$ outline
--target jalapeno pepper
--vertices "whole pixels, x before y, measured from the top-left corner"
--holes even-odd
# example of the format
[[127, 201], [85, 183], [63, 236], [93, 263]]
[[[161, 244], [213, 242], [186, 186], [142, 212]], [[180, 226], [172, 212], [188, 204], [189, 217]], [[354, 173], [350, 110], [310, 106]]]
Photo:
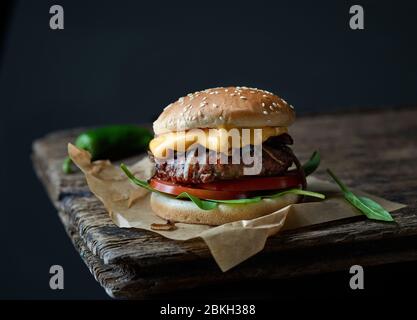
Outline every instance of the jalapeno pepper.
[[[130, 156], [145, 150], [153, 136], [151, 132], [147, 129], [133, 125], [112, 125], [89, 130], [79, 135], [74, 144], [79, 148], [89, 151], [92, 156], [92, 160], [105, 159], [115, 160]], [[62, 168], [65, 173], [71, 173], [72, 171], [71, 165], [72, 161], [68, 156], [64, 161]]]

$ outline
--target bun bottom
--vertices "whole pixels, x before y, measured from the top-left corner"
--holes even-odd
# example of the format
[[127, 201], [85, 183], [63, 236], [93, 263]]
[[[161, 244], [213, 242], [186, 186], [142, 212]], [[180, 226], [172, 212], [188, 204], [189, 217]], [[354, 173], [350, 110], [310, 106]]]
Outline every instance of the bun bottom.
[[296, 203], [300, 197], [293, 194], [288, 194], [275, 199], [263, 199], [259, 202], [255, 203], [241, 204], [220, 204], [215, 208], [211, 210], [203, 210], [197, 207], [192, 201], [177, 199], [157, 193], [152, 193], [150, 201], [151, 207], [155, 214], [164, 219], [176, 222], [181, 222], [193, 224], [215, 225], [219, 225], [235, 221], [252, 219], [272, 213], [288, 205]]

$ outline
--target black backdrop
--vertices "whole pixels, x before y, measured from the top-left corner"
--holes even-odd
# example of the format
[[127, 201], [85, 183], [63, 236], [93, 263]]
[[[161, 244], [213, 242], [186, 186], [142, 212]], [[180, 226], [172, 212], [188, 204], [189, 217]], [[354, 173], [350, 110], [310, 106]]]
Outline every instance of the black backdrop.
[[[105, 298], [105, 294], [91, 277], [67, 238], [54, 210], [32, 170], [29, 156], [33, 140], [51, 131], [70, 127], [114, 123], [152, 121], [165, 105], [188, 92], [215, 86], [242, 85], [258, 87], [273, 91], [292, 103], [299, 114], [315, 112], [330, 112], [343, 109], [414, 105], [417, 101], [417, 67], [416, 20], [417, 5], [414, 1], [206, 1], [35, 1], [1, 2], [2, 39], [0, 57], [0, 111], [1, 235], [1, 273], [0, 298]], [[48, 286], [49, 266], [53, 264], [62, 264], [65, 270], [65, 290], [61, 292], [50, 291]], [[349, 7], [357, 3], [363, 5], [365, 12], [365, 30], [353, 31], [348, 28]], [[62, 4], [65, 14], [65, 30], [49, 29], [49, 9], [52, 4]], [[24, 195], [15, 190], [24, 187]]]

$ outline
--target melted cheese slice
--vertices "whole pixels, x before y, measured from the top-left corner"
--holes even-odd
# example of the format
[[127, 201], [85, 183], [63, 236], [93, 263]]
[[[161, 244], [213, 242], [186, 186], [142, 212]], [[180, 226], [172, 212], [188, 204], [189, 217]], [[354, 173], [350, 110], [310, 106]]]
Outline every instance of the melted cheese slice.
[[253, 128], [249, 129], [195, 129], [186, 131], [172, 132], [157, 136], [150, 142], [149, 146], [150, 150], [156, 158], [163, 158], [167, 156], [168, 150], [175, 150], [179, 152], [184, 152], [199, 145], [211, 150], [227, 154], [233, 148], [241, 148], [250, 144], [255, 145], [263, 143], [270, 137], [280, 135], [288, 131], [286, 127], [264, 127], [256, 129]]

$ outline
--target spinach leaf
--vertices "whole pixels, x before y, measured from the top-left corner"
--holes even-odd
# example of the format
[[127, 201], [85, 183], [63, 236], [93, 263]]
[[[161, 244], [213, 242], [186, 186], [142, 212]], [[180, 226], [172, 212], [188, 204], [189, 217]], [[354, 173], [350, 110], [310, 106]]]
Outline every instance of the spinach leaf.
[[287, 190], [277, 193], [273, 195], [265, 196], [260, 196], [251, 198], [239, 199], [222, 200], [206, 199], [201, 199], [186, 192], [183, 192], [176, 197], [170, 194], [164, 193], [157, 190], [151, 187], [147, 181], [136, 178], [129, 170], [124, 164], [121, 164], [121, 168], [130, 180], [131, 182], [152, 192], [156, 192], [167, 196], [179, 199], [189, 199], [202, 210], [211, 210], [217, 207], [218, 204], [243, 204], [256, 203], [260, 201], [264, 198], [276, 198], [290, 193], [314, 197], [322, 199], [326, 197], [322, 194], [310, 191], [299, 189], [293, 189]]
[[288, 194], [295, 194], [308, 196], [323, 199], [325, 199], [325, 195], [320, 193], [315, 192], [301, 189], [289, 189], [275, 194], [270, 196], [266, 196], [263, 198], [275, 198]]
[[312, 173], [317, 169], [319, 165], [321, 160], [320, 155], [318, 151], [314, 151], [310, 158], [302, 167], [304, 171], [306, 177]]
[[201, 209], [205, 210], [209, 210], [214, 209], [217, 205], [217, 203], [205, 200], [200, 199], [186, 192], [184, 192], [175, 197], [175, 196], [165, 193], [159, 191], [151, 187], [147, 181], [136, 178], [133, 174], [127, 167], [125, 164], [121, 164], [121, 166], [120, 166], [123, 171], [127, 176], [131, 182], [139, 186], [148, 190], [149, 191], [154, 192], [165, 195], [165, 196], [174, 197], [178, 199], [189, 199]]
[[259, 196], [257, 197], [241, 199], [223, 200], [208, 200], [219, 203], [232, 204], [240, 204], [255, 203], [260, 201], [265, 198], [275, 198], [286, 195], [287, 194], [295, 194], [302, 195], [319, 198], [321, 199], [325, 199], [325, 195], [324, 195], [320, 193], [309, 191], [301, 189], [290, 189], [271, 195]]
[[201, 209], [204, 210], [211, 210], [217, 207], [217, 203], [212, 201], [199, 199], [199, 198], [192, 195], [186, 192], [183, 192], [180, 194], [175, 198], [180, 199], [186, 198], [190, 200]]
[[124, 163], [120, 165], [121, 168], [124, 172], [131, 182], [152, 192], [159, 192], [159, 191], [151, 187], [147, 181], [136, 178], [129, 170]]
[[343, 182], [335, 176], [333, 172], [329, 169], [326, 169], [328, 173], [338, 185], [342, 191], [346, 200], [359, 210], [366, 215], [368, 219], [378, 220], [385, 221], [394, 221], [394, 220], [388, 211], [387, 211], [380, 205], [374, 201], [366, 197], [360, 197], [351, 192]]
[[255, 197], [251, 198], [236, 199], [226, 200], [209, 200], [217, 203], [232, 204], [243, 204], [252, 203], [256, 203], [262, 200], [262, 198], [260, 197]]

